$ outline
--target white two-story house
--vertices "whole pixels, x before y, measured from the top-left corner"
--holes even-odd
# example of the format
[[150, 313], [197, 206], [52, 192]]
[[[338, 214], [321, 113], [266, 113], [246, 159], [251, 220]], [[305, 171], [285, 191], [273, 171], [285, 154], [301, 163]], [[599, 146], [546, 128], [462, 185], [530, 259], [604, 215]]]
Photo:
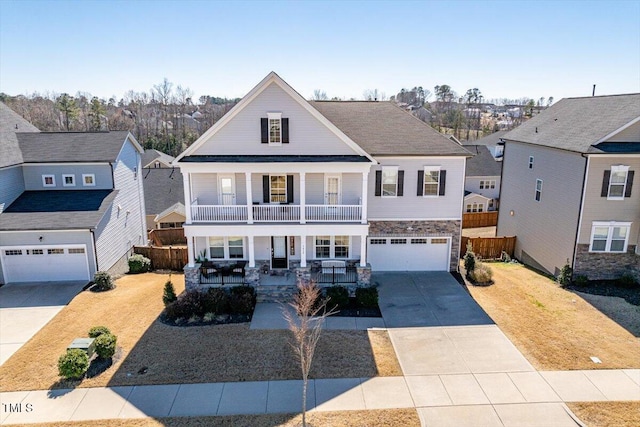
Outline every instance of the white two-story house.
[[458, 265], [465, 165], [469, 152], [403, 110], [388, 102], [308, 102], [275, 73], [270, 73], [229, 112], [175, 160], [183, 175], [186, 212], [185, 234], [188, 240], [189, 262], [185, 269], [188, 288], [198, 288], [202, 281], [201, 260], [246, 266], [246, 282], [259, 286], [261, 276], [277, 270], [293, 272], [299, 282], [313, 277], [314, 271], [326, 272], [326, 266], [343, 265], [354, 274], [344, 281], [367, 285], [371, 271], [456, 270]]

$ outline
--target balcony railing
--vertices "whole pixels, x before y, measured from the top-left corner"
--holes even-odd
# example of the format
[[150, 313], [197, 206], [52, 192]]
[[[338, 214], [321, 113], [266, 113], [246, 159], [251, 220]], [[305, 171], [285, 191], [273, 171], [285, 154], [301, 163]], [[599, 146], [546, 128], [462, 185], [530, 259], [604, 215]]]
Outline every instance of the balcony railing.
[[[362, 218], [362, 205], [306, 205], [305, 210], [305, 222], [360, 222]], [[191, 206], [192, 222], [248, 222], [248, 211], [246, 205], [200, 205], [196, 203]], [[285, 204], [265, 204], [252, 206], [253, 221], [257, 223], [301, 222], [301, 206]]]

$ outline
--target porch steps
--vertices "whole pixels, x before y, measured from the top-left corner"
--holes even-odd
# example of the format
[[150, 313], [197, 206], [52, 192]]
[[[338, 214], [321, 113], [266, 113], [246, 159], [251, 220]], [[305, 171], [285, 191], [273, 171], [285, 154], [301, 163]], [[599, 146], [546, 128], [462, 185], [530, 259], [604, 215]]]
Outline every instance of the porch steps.
[[258, 286], [256, 289], [256, 297], [258, 302], [281, 303], [288, 303], [292, 301], [294, 296], [297, 291], [297, 287], [294, 285], [270, 285], [266, 286]]

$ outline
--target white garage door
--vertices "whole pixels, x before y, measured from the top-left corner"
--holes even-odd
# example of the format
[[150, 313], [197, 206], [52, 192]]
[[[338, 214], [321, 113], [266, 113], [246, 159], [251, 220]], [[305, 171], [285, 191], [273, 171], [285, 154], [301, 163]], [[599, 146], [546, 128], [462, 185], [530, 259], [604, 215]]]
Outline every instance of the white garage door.
[[44, 281], [89, 280], [89, 270], [86, 245], [54, 245], [48, 246], [8, 247], [0, 247], [0, 255], [4, 276], [5, 283]]
[[425, 237], [370, 237], [368, 244], [367, 260], [371, 265], [373, 271], [449, 271], [449, 264], [451, 241], [450, 237], [443, 238]]

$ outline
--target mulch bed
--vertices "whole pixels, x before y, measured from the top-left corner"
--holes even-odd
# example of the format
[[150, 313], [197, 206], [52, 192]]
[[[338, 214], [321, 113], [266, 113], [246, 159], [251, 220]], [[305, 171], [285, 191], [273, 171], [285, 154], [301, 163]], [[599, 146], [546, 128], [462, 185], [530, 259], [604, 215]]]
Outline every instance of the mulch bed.
[[565, 287], [566, 289], [594, 295], [619, 297], [624, 299], [629, 303], [636, 306], [640, 306], [640, 288], [637, 287], [633, 288], [627, 288], [617, 285], [616, 281], [610, 280], [603, 280], [601, 281], [590, 281], [587, 286], [570, 285]]
[[349, 299], [349, 303], [347, 306], [340, 309], [334, 314], [332, 314], [332, 317], [382, 317], [379, 307], [359, 307], [356, 303], [356, 298], [350, 297]]
[[186, 320], [180, 323], [177, 323], [172, 320], [168, 319], [164, 314], [159, 315], [159, 320], [163, 323], [170, 326], [186, 327], [195, 326], [217, 325], [226, 324], [233, 324], [250, 322], [252, 318], [252, 314], [250, 315], [235, 314], [233, 315], [225, 314], [221, 315], [217, 315], [210, 321], [206, 321], [202, 318], [196, 322], [190, 322]]

